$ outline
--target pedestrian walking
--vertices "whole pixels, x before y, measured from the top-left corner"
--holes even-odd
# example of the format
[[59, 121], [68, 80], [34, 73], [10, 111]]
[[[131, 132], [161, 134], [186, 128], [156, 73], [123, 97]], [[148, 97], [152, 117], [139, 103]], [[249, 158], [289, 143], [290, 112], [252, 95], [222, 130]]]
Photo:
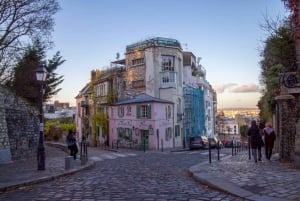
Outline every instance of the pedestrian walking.
[[265, 127], [264, 123], [260, 122], [259, 122], [258, 126], [259, 128], [261, 139], [261, 145], [260, 143], [261, 146], [259, 150], [258, 148], [258, 152], [260, 153], [258, 153], [261, 157], [262, 159], [262, 155], [261, 150], [263, 146], [264, 148], [264, 137], [263, 130]]
[[271, 158], [272, 154], [272, 150], [274, 146], [274, 141], [276, 140], [276, 136], [273, 127], [272, 129], [272, 125], [269, 121], [268, 123], [267, 121], [266, 126], [263, 130], [265, 138], [265, 151], [266, 157], [269, 161]]
[[255, 120], [252, 120], [251, 122], [251, 126], [248, 131], [248, 135], [250, 138], [250, 142], [252, 150], [252, 154], [255, 161], [256, 164], [258, 162], [256, 161], [261, 161], [262, 156], [261, 154], [262, 138], [261, 136], [259, 127], [257, 125]]
[[265, 128], [265, 124], [262, 122], [260, 122], [259, 125], [260, 133], [262, 137], [263, 143], [262, 147], [263, 145], [264, 147], [264, 136], [263, 129]]
[[67, 137], [66, 140], [66, 141], [68, 148], [70, 151], [70, 156], [73, 156], [75, 161], [76, 159], [76, 157], [78, 150], [76, 139], [72, 131], [70, 129]]

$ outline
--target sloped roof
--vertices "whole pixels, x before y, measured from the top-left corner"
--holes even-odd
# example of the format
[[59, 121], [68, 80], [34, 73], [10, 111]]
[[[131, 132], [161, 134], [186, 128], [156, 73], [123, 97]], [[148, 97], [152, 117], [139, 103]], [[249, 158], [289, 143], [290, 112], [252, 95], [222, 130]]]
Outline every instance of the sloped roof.
[[124, 100], [118, 102], [111, 105], [122, 105], [126, 104], [141, 103], [150, 102], [167, 103], [174, 104], [174, 103], [170, 101], [157, 98], [150, 96], [146, 94], [142, 94], [135, 96], [131, 98]]
[[87, 83], [80, 91], [76, 97], [74, 98], [76, 99], [81, 97], [86, 94], [91, 93], [91, 88], [89, 83]]

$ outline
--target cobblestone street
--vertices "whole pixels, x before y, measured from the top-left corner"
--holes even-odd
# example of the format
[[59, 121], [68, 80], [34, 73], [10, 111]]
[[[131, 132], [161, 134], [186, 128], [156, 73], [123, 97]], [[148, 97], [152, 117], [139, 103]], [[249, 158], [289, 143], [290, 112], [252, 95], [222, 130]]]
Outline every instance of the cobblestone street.
[[209, 188], [192, 179], [187, 171], [189, 167], [207, 159], [207, 155], [195, 154], [189, 154], [186, 152], [179, 154], [167, 152], [161, 153], [157, 152], [153, 153], [142, 153], [140, 152], [136, 155], [116, 158], [97, 162], [95, 167], [46, 183], [24, 187], [14, 191], [4, 193], [0, 195], [0, 200], [67, 200], [150, 200], [208, 200], [244, 200]]

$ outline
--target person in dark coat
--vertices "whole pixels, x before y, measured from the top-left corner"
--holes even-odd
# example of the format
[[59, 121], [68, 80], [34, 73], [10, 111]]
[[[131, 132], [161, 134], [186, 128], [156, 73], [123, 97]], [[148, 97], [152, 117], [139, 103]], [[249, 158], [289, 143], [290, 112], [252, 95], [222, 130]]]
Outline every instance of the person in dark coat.
[[272, 125], [269, 121], [268, 123], [267, 121], [266, 126], [263, 130], [265, 141], [265, 151], [266, 157], [269, 161], [271, 158], [272, 154], [272, 150], [274, 146], [274, 141], [276, 140], [276, 136], [273, 127], [272, 129]]
[[70, 130], [68, 135], [66, 139], [66, 144], [67, 142], [68, 149], [70, 149], [70, 156], [73, 156], [74, 160], [76, 159], [76, 155], [78, 151], [78, 149], [76, 139], [72, 131]]
[[256, 164], [257, 162], [257, 158], [259, 162], [260, 161], [261, 161], [262, 156], [261, 155], [261, 150], [262, 140], [259, 127], [257, 125], [255, 120], [252, 120], [251, 122], [251, 126], [248, 131], [248, 136], [250, 137], [252, 152], [253, 157], [255, 161]]

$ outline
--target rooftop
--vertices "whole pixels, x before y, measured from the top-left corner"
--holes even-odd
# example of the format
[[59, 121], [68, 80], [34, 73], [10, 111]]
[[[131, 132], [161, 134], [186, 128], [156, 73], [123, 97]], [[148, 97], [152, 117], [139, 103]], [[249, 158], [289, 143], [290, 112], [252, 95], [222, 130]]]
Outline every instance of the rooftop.
[[158, 37], [154, 37], [156, 38], [153, 38], [139, 42], [131, 44], [131, 45], [126, 46], [126, 53], [138, 50], [140, 50], [144, 49], [148, 47], [153, 47], [160, 46], [173, 47], [181, 49], [181, 45], [178, 40], [169, 38]]
[[165, 103], [169, 103], [173, 104], [173, 102], [157, 98], [150, 96], [146, 94], [139, 94], [141, 95], [134, 96], [131, 98], [124, 100], [118, 102], [112, 105], [119, 105], [130, 104], [137, 103], [154, 102]]

